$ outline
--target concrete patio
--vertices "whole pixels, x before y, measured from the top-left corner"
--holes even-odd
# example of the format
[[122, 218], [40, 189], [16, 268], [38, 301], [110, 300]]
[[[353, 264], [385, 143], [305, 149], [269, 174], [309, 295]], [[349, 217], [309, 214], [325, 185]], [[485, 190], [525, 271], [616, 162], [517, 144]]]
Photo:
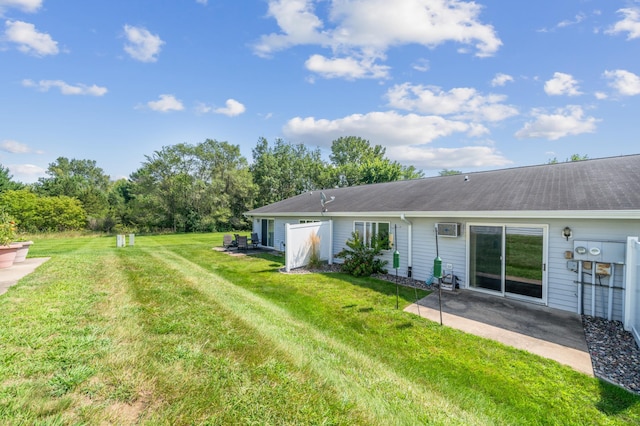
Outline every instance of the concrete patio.
[[8, 268], [0, 269], [0, 295], [6, 293], [10, 287], [14, 285], [25, 276], [33, 272], [38, 267], [51, 258], [45, 257], [43, 258], [28, 258], [23, 262], [17, 263]]
[[[542, 306], [467, 290], [443, 291], [442, 290], [442, 325], [454, 328], [479, 336], [494, 340], [559, 362], [586, 374], [594, 375], [592, 364], [587, 345], [580, 315]], [[405, 310], [437, 322], [441, 322], [437, 289], [428, 296], [409, 306]]]

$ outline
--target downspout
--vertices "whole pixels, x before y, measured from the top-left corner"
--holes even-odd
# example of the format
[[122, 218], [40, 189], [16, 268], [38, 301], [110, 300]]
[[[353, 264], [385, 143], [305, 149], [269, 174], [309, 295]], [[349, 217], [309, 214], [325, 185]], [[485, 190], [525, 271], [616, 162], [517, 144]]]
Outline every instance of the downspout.
[[408, 230], [407, 235], [408, 241], [407, 266], [408, 268], [407, 273], [407, 277], [410, 278], [412, 277], [412, 222], [406, 219], [404, 212], [400, 217], [401, 220], [408, 224]]

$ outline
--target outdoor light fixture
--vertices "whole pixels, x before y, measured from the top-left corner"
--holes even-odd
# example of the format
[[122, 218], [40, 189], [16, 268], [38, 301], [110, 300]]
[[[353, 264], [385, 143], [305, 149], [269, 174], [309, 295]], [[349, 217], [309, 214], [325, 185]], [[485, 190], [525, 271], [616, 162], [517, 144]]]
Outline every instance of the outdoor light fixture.
[[572, 236], [572, 231], [570, 227], [566, 226], [563, 230], [562, 232], [562, 236], [566, 238], [567, 242]]

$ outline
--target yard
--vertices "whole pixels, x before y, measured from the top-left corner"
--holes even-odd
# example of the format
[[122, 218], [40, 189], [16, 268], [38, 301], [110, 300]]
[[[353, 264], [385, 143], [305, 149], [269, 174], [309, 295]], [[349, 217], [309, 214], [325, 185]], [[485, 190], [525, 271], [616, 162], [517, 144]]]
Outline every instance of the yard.
[[[373, 279], [357, 279], [341, 274], [280, 274], [281, 256], [231, 256], [211, 249], [222, 244], [222, 233], [136, 237], [135, 247], [115, 248], [115, 237], [88, 237], [37, 239], [29, 257], [52, 256], [50, 260], [0, 298], [0, 424], [29, 424], [357, 424], [378, 425], [401, 424], [640, 424], [640, 398], [552, 361], [445, 327], [396, 309], [396, 290], [393, 284]], [[414, 289], [403, 289], [400, 295], [404, 306], [414, 300]]]

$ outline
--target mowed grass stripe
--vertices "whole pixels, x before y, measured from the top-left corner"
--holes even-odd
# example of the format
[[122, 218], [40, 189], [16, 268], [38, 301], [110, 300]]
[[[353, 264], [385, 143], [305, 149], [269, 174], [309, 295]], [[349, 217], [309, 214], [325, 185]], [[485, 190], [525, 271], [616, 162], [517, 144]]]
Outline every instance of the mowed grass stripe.
[[430, 422], [456, 424], [491, 424], [495, 421], [455, 405], [450, 400], [395, 373], [392, 366], [378, 362], [357, 349], [335, 339], [318, 329], [289, 315], [287, 311], [268, 301], [208, 271], [178, 254], [159, 246], [143, 248], [157, 259], [163, 261], [168, 267], [180, 272], [187, 281], [211, 298], [226, 313], [242, 320], [245, 324], [272, 341], [300, 367], [308, 368], [331, 384], [339, 395], [372, 415], [368, 421], [378, 424], [414, 424], [418, 422]]
[[[94, 308], [107, 295], [101, 287], [112, 279], [108, 269], [102, 267], [115, 256], [106, 256], [102, 250], [104, 241], [96, 239], [83, 241], [82, 256], [60, 256], [44, 264], [32, 274], [25, 278], [0, 299], [0, 359], [0, 418], [3, 424], [30, 424], [44, 422], [64, 424], [80, 421], [79, 413], [87, 402], [83, 392], [89, 382], [99, 369], [99, 360], [109, 352], [111, 345], [105, 333], [106, 325]], [[92, 254], [91, 247], [95, 248], [97, 253]]]
[[[87, 237], [36, 242], [31, 255], [54, 257], [0, 299], [0, 423], [10, 425], [35, 424], [565, 424], [636, 424], [640, 418], [638, 398], [551, 362], [411, 316], [395, 308], [395, 290], [388, 283], [340, 275], [283, 275], [276, 272], [282, 260], [274, 256], [237, 258], [210, 251], [222, 242], [222, 233], [136, 237], [136, 247], [115, 248], [115, 238]], [[401, 301], [413, 301], [414, 291], [401, 291]]]
[[160, 247], [146, 247], [138, 250], [122, 251], [122, 268], [130, 275], [127, 279], [130, 298], [136, 306], [138, 321], [143, 330], [139, 337], [143, 342], [139, 356], [142, 361], [137, 366], [153, 384], [146, 399], [155, 401], [156, 407], [145, 411], [141, 417], [151, 424], [187, 424], [204, 422], [211, 424], [366, 424], [364, 415], [335, 396], [330, 387], [316, 377], [309, 377], [308, 372], [297, 367], [267, 339], [235, 315], [231, 315], [224, 309], [219, 300], [200, 290], [188, 272], [184, 273], [169, 266], [173, 261], [165, 256], [169, 253]]

